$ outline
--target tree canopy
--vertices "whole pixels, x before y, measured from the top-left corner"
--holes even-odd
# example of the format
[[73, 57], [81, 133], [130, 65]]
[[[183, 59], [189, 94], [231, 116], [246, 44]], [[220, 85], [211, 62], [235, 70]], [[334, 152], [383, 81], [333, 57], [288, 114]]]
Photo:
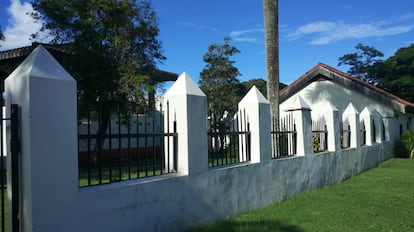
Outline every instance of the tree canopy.
[[351, 66], [348, 73], [357, 77], [363, 77], [362, 79], [383, 89], [393, 94], [411, 102], [414, 102], [414, 44], [398, 49], [395, 54], [384, 61], [377, 58], [383, 56], [383, 53], [372, 47], [364, 46], [359, 43], [356, 47], [359, 51], [356, 53], [345, 55], [339, 58], [340, 64], [347, 64]]
[[[159, 32], [156, 15], [149, 2], [144, 2], [132, 0], [33, 0], [32, 5], [34, 10], [30, 15], [36, 20], [41, 20], [43, 23], [41, 31], [47, 30], [53, 38], [52, 43], [67, 43], [66, 55], [62, 64], [77, 81], [78, 85], [79, 113], [82, 118], [91, 111], [100, 122], [97, 132], [97, 139], [94, 150], [99, 154], [102, 148], [105, 139], [104, 135], [109, 125], [113, 112], [122, 111], [126, 115], [141, 109], [146, 105], [145, 95], [150, 91], [149, 77], [155, 69], [157, 63], [165, 59], [162, 54], [161, 43], [157, 38]], [[36, 38], [36, 33], [32, 36]]]
[[355, 46], [358, 52], [343, 55], [339, 60], [338, 66], [345, 65], [349, 65], [350, 67], [348, 73], [353, 76], [370, 83], [373, 83], [375, 80], [372, 79], [369, 74], [370, 70], [368, 70], [377, 63], [383, 61], [379, 58], [384, 56], [384, 54], [373, 47], [363, 45], [360, 43]]
[[397, 50], [395, 54], [383, 62], [373, 67], [371, 74], [374, 77], [378, 80], [378, 86], [398, 96], [411, 102], [414, 102], [414, 43], [408, 47], [404, 47]]
[[226, 111], [233, 113], [237, 110], [237, 106], [241, 93], [240, 83], [237, 77], [241, 75], [236, 67], [234, 67], [234, 61], [230, 60], [230, 57], [240, 52], [237, 48], [229, 44], [230, 38], [225, 38], [223, 44], [215, 43], [209, 46], [207, 53], [204, 54], [203, 59], [206, 65], [200, 74], [199, 86], [206, 95], [210, 112], [213, 112], [217, 114], [222, 114]]
[[34, 10], [31, 14], [33, 18], [44, 22], [41, 30], [47, 30], [53, 38], [52, 43], [68, 43], [68, 55], [64, 61], [64, 67], [77, 79], [79, 87], [82, 91], [80, 96], [92, 99], [109, 100], [121, 102], [125, 100], [142, 104], [142, 97], [145, 93], [149, 76], [156, 66], [156, 63], [166, 59], [162, 54], [161, 45], [157, 38], [159, 32], [156, 16], [149, 3], [130, 0], [34, 0], [32, 4]]

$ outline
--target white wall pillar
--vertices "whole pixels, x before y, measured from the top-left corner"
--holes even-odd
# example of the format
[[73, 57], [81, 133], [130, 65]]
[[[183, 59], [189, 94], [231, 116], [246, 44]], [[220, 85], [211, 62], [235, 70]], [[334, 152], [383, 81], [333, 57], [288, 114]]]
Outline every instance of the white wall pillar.
[[351, 148], [356, 148], [360, 146], [360, 126], [359, 113], [351, 102], [349, 104], [345, 110], [342, 115], [343, 120], [348, 119], [350, 127], [351, 132], [350, 145]]
[[329, 103], [325, 105], [324, 104], [323, 112], [325, 116], [326, 123], [328, 134], [328, 139], [327, 143], [328, 147], [328, 151], [337, 151], [341, 149], [341, 136], [340, 131], [341, 133], [340, 126], [340, 116], [337, 108], [330, 103]]
[[367, 107], [366, 107], [361, 111], [360, 116], [361, 123], [363, 121], [364, 121], [366, 133], [366, 145], [368, 145], [369, 146], [374, 144], [373, 139], [373, 126], [371, 113]]
[[[177, 159], [178, 168], [177, 173], [185, 175], [207, 171], [208, 167], [207, 125], [206, 127], [207, 109], [206, 96], [197, 86], [186, 73], [182, 73], [177, 80], [166, 93], [164, 96], [164, 104], [166, 107], [168, 101], [170, 114], [174, 115], [172, 118], [170, 115], [170, 120], [176, 119], [178, 138], [178, 161]], [[172, 120], [169, 126], [173, 125]], [[172, 131], [173, 127], [169, 129]]]
[[374, 143], [381, 143], [382, 141], [382, 126], [381, 117], [380, 113], [376, 110], [374, 110], [373, 109], [372, 114], [371, 122], [375, 123], [375, 139]]
[[249, 119], [251, 135], [251, 163], [258, 163], [267, 161], [271, 159], [271, 134], [270, 107], [268, 102], [264, 96], [259, 91], [255, 85], [250, 90], [238, 105], [239, 111], [245, 111]]
[[287, 107], [286, 111], [291, 112], [295, 122], [297, 134], [297, 156], [311, 155], [313, 154], [312, 139], [312, 125], [311, 110], [308, 104], [299, 96], [296, 96], [293, 104]]
[[71, 216], [76, 215], [74, 211], [78, 190], [77, 124], [77, 91], [76, 82], [49, 53], [44, 47], [38, 46], [5, 81], [6, 99], [7, 110], [13, 104], [18, 104], [20, 109], [20, 118], [19, 122], [21, 151], [20, 156], [20, 230], [25, 232], [38, 231], [62, 231], [73, 222]]

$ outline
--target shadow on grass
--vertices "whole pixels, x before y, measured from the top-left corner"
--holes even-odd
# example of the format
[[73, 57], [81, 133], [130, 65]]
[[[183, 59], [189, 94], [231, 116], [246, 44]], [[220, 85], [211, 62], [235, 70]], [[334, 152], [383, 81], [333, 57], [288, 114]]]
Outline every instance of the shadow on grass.
[[215, 231], [238, 232], [242, 232], [244, 231], [249, 232], [251, 231], [256, 232], [260, 231], [260, 232], [264, 231], [287, 232], [304, 232], [303, 229], [295, 225], [291, 225], [281, 221], [277, 220], [265, 221], [227, 221], [210, 224], [197, 228], [188, 231], [191, 232], [211, 232]]

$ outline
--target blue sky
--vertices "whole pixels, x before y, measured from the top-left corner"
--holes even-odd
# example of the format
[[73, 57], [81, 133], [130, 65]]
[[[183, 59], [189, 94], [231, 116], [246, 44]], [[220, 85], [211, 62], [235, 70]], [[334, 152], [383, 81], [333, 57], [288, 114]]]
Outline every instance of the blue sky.
[[[355, 52], [355, 45], [360, 43], [374, 47], [384, 53], [386, 58], [392, 55], [399, 48], [408, 46], [414, 42], [414, 1], [408, 0], [381, 1], [375, 0], [321, 0], [317, 1], [299, 0], [279, 0], [279, 33], [280, 65], [280, 81], [289, 84], [319, 62], [322, 62], [337, 68], [338, 58], [347, 53]], [[201, 71], [205, 65], [202, 58], [210, 44], [223, 42], [224, 37], [231, 37], [231, 44], [242, 52], [232, 57], [241, 74], [239, 80], [244, 81], [255, 78], [266, 78], [262, 4], [262, 0], [152, 0], [153, 8], [157, 13], [159, 19], [160, 37], [167, 60], [158, 67], [164, 70], [178, 73], [187, 72], [197, 82]], [[0, 0], [0, 24], [7, 40], [1, 43], [1, 50], [24, 46], [31, 43], [28, 39], [29, 35], [40, 28], [25, 13], [31, 10], [30, 5], [27, 1], [15, 0]], [[347, 67], [338, 67], [345, 72]]]

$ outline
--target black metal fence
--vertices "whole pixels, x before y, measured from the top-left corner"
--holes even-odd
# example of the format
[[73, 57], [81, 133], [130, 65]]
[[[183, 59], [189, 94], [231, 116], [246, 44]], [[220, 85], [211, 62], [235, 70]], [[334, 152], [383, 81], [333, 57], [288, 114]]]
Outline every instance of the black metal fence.
[[250, 136], [250, 125], [245, 111], [240, 111], [233, 118], [228, 114], [220, 115], [211, 113], [208, 119], [208, 167], [214, 167], [251, 161]]
[[313, 142], [313, 149], [314, 153], [316, 153], [323, 152], [328, 150], [328, 134], [325, 117], [322, 117], [315, 121], [312, 120], [312, 124]]
[[274, 121], [272, 124], [271, 136], [272, 148], [272, 158], [280, 158], [292, 156], [296, 155], [297, 151], [297, 137], [296, 126], [292, 114], [288, 114], [280, 119], [280, 121]]
[[0, 121], [1, 128], [0, 135], [0, 189], [0, 201], [1, 206], [0, 211], [1, 211], [0, 228], [0, 232], [4, 232], [8, 231], [8, 227], [6, 219], [8, 217], [7, 196], [7, 188], [6, 167], [6, 157], [4, 151], [4, 141], [3, 124], [4, 126], [3, 119], [3, 107], [1, 107], [0, 112], [1, 112]]
[[[10, 110], [10, 118], [3, 118], [3, 107], [0, 108], [0, 211], [1, 215], [0, 224], [0, 232], [13, 231], [19, 231], [19, 182], [19, 175], [18, 177], [19, 170], [18, 155], [20, 147], [19, 142], [18, 127], [19, 109], [18, 105], [12, 104]], [[5, 142], [10, 144], [7, 158], [10, 159], [10, 171], [11, 175], [9, 179], [11, 180], [11, 188], [12, 200], [11, 205], [8, 205], [7, 188], [6, 157], [4, 147], [6, 146]], [[10, 120], [10, 130], [5, 130], [4, 126], [6, 120]], [[5, 131], [10, 132], [10, 141], [5, 141]], [[10, 224], [13, 227], [8, 228]], [[9, 215], [9, 210], [11, 214]], [[8, 208], [11, 207], [11, 210]]]
[[350, 147], [351, 131], [350, 124], [348, 119], [347, 119], [341, 123], [341, 148], [344, 149], [348, 148]]
[[[150, 177], [175, 172], [177, 168], [177, 144], [178, 136], [176, 130], [176, 120], [170, 125], [170, 115], [168, 102], [164, 112], [160, 102], [158, 110], [146, 110], [128, 107], [121, 110], [111, 110], [105, 109], [101, 102], [95, 102], [92, 107], [90, 104], [82, 104], [83, 112], [78, 114], [78, 137], [79, 183], [80, 187], [90, 186], [141, 178]], [[110, 117], [104, 116], [110, 112]]]
[[366, 130], [365, 123], [366, 122], [362, 121], [360, 123], [360, 145], [366, 145]]
[[371, 121], [372, 125], [371, 123], [372, 127], [372, 138], [371, 138], [373, 143], [375, 143], [377, 139], [377, 131], [376, 127], [375, 120], [373, 120]]

